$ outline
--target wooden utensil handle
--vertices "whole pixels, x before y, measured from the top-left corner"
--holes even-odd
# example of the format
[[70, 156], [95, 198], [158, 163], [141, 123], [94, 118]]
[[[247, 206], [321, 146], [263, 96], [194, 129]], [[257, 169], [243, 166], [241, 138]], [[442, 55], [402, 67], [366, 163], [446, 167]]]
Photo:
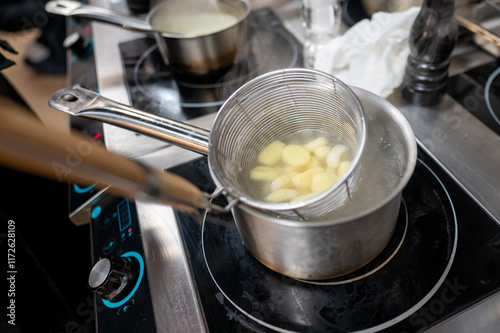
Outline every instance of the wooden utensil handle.
[[0, 115], [0, 163], [6, 166], [60, 181], [78, 183], [84, 185], [89, 185], [97, 182], [102, 186], [111, 185], [110, 191], [121, 196], [132, 198], [138, 194], [170, 204], [176, 209], [191, 211], [197, 208], [206, 208], [209, 204], [205, 195], [193, 184], [181, 177], [171, 173], [147, 167], [120, 155], [109, 152], [105, 147], [78, 133], [67, 134], [50, 130], [35, 119], [21, 113], [3, 112]]

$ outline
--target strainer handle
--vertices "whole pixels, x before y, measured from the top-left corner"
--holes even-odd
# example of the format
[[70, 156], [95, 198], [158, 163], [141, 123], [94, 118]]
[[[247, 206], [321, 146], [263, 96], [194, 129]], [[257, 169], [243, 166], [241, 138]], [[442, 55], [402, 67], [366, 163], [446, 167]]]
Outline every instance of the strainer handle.
[[33, 118], [18, 112], [3, 112], [0, 117], [0, 164], [16, 169], [56, 180], [85, 185], [95, 184], [96, 188], [102, 189], [109, 186], [108, 190], [111, 194], [133, 199], [134, 197], [153, 198], [160, 202], [170, 204], [176, 209], [183, 211], [192, 212], [198, 209], [217, 209], [221, 208], [211, 204], [207, 194], [203, 192], [195, 185], [178, 175], [144, 165], [138, 162], [108, 151], [104, 146], [90, 141], [87, 137], [80, 134], [69, 134], [47, 128]]
[[208, 130], [195, 126], [135, 109], [129, 106], [108, 99], [90, 90], [75, 85], [75, 87], [62, 89], [56, 92], [49, 100], [49, 105], [54, 108], [67, 113], [73, 116], [89, 118], [98, 120], [156, 138], [166, 141], [172, 144], [204, 155], [208, 154], [209, 137], [210, 133]]

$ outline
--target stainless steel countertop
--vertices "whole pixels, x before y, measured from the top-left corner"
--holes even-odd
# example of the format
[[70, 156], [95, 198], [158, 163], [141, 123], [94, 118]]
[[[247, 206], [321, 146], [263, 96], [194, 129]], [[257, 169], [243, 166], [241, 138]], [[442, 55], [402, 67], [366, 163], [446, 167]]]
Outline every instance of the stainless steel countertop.
[[[457, 103], [447, 97], [439, 110], [409, 106], [397, 93], [388, 98], [408, 119], [422, 147], [442, 165], [483, 208], [489, 211], [489, 215], [498, 222], [500, 221], [500, 137], [476, 121]], [[170, 207], [147, 202], [137, 202], [137, 206], [144, 246], [146, 252], [149, 281], [152, 290], [161, 290], [168, 297], [160, 298], [159, 293], [153, 292], [153, 301], [155, 305], [155, 318], [159, 332], [205, 332], [203, 314], [199, 310], [199, 301], [191, 272], [185, 264], [186, 257], [179, 230], [173, 211]], [[99, 92], [104, 96], [126, 104], [130, 103], [123, 78], [118, 43], [142, 36], [142, 34], [100, 23], [94, 22], [92, 26]], [[104, 129], [107, 149], [141, 160], [156, 167], [165, 168], [191, 160], [199, 155], [176, 147], [169, 146], [163, 142], [142, 136], [137, 137], [134, 133], [105, 124]], [[429, 330], [429, 332], [497, 332], [500, 325], [500, 292], [480, 302], [476, 305]], [[300, 1], [280, 1], [276, 11], [284, 20], [286, 27], [302, 40], [299, 13]], [[457, 73], [473, 61], [487, 61], [489, 56], [482, 53], [470, 58], [471, 51], [456, 50], [456, 60], [450, 70]], [[193, 120], [196, 125], [209, 129], [213, 119], [213, 114]], [[121, 0], [90, 0], [91, 4], [109, 9], [112, 3]], [[144, 153], [138, 147], [148, 146], [150, 153]]]

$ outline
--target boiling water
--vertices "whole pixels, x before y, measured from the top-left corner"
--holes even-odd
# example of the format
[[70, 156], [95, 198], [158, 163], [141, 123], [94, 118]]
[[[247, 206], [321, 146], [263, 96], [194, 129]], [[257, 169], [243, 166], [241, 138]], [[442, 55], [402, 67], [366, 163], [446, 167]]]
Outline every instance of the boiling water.
[[[381, 133], [381, 135], [369, 135], [362, 158], [360, 179], [351, 199], [348, 199], [343, 205], [331, 212], [317, 217], [308, 217], [308, 221], [328, 221], [353, 216], [369, 210], [376, 206], [392, 194], [400, 182], [405, 169], [405, 154], [402, 153], [398, 154], [400, 150], [396, 150], [390, 140], [383, 138], [388, 136]], [[270, 216], [277, 217], [281, 217], [272, 212], [267, 212]], [[285, 219], [300, 219], [288, 216], [284, 216]]]
[[[338, 144], [347, 144], [339, 139], [323, 132], [313, 131], [301, 131], [292, 135], [279, 139], [281, 141], [287, 145], [291, 144], [303, 146], [312, 141], [318, 138], [323, 137], [327, 139], [329, 147], [333, 147]], [[247, 188], [252, 197], [263, 201], [265, 197], [273, 191], [270, 188], [271, 181], [253, 181], [253, 179]], [[286, 163], [282, 161], [271, 167], [278, 171], [278, 175], [280, 175], [280, 171], [282, 171], [286, 164]], [[345, 160], [351, 161], [356, 152], [351, 146]], [[322, 161], [318, 164], [325, 169], [328, 167], [325, 161]], [[253, 168], [260, 165], [256, 157], [255, 162], [251, 164]], [[310, 193], [310, 191], [301, 189], [296, 189], [302, 192], [299, 194], [305, 194]], [[303, 168], [298, 168], [297, 170], [305, 171], [307, 167]], [[311, 153], [311, 157], [315, 154]], [[243, 172], [249, 172], [248, 170]], [[289, 187], [293, 189], [293, 186]]]
[[368, 140], [364, 152], [361, 167], [361, 174], [358, 185], [351, 199], [346, 201], [343, 205], [331, 212], [322, 216], [317, 220], [328, 220], [356, 215], [373, 207], [391, 195], [400, 182], [405, 167], [401, 161], [403, 154], [398, 155], [392, 144], [386, 139], [373, 137]]

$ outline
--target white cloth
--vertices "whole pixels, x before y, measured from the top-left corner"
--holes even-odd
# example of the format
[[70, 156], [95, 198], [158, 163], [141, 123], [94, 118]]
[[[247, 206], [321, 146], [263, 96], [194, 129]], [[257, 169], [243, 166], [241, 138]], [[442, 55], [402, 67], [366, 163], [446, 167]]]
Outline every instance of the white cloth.
[[390, 95], [394, 89], [401, 85], [409, 52], [408, 37], [414, 21], [420, 10], [420, 7], [413, 7], [405, 11], [394, 13], [378, 12], [372, 15], [371, 19], [364, 19], [353, 26], [342, 35], [335, 38], [326, 44], [317, 52], [313, 68], [332, 74], [345, 83], [354, 86], [370, 91], [384, 98]]

